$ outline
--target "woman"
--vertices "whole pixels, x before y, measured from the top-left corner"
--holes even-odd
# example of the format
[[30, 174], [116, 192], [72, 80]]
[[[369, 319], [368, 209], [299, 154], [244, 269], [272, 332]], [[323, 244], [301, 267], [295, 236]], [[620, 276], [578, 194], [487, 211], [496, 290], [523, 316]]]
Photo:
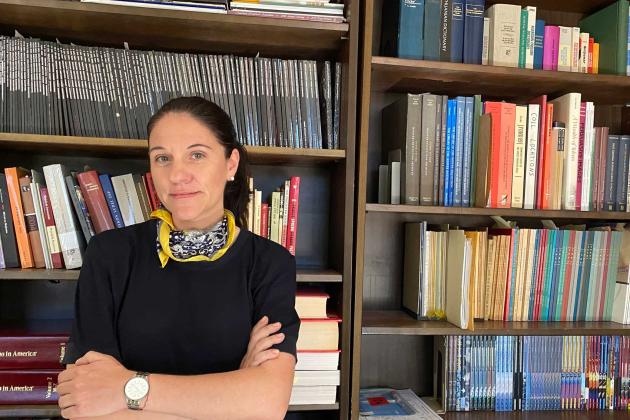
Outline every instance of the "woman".
[[248, 198], [246, 153], [238, 142], [229, 116], [213, 103], [197, 97], [174, 99], [163, 106], [148, 123], [150, 168], [156, 191], [165, 209], [152, 212], [152, 220], [122, 229], [106, 231], [92, 238], [87, 249], [76, 292], [75, 321], [65, 360], [68, 366], [59, 376], [58, 390], [61, 413], [65, 418], [235, 419], [281, 419], [287, 410], [293, 380], [299, 320], [294, 308], [296, 285], [295, 258], [282, 247], [243, 229]]

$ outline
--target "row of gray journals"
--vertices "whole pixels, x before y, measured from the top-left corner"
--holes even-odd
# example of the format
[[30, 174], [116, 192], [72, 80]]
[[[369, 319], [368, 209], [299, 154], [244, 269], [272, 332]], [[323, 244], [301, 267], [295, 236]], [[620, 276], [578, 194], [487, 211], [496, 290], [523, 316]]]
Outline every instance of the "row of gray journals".
[[151, 116], [170, 99], [182, 96], [201, 96], [218, 104], [232, 119], [238, 139], [243, 145], [339, 149], [339, 124], [342, 64], [328, 61], [296, 60], [274, 58], [178, 53], [69, 45], [28, 38], [2, 36], [0, 40], [0, 132], [136, 139], [147, 139], [146, 126]]

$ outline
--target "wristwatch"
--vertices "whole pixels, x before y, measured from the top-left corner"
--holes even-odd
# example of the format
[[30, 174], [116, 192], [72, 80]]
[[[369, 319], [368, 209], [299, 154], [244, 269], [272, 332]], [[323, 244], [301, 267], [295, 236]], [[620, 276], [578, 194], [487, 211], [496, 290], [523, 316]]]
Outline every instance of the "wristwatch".
[[134, 410], [139, 410], [143, 409], [143, 403], [147, 396], [149, 391], [148, 373], [142, 372], [137, 372], [134, 377], [127, 381], [124, 388], [124, 392], [128, 408]]

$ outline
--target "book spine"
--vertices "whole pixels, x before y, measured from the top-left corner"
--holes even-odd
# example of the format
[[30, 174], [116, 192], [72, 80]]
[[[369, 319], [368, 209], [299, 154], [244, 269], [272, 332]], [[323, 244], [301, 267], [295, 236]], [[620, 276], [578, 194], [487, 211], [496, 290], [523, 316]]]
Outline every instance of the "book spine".
[[27, 404], [55, 404], [58, 400], [58, 394], [56, 390], [58, 381], [58, 376], [61, 370], [35, 370], [31, 371], [23, 370], [14, 370], [12, 371], [0, 371], [0, 404], [24, 405]]
[[535, 46], [536, 25], [536, 21], [537, 9], [535, 6], [528, 6], [525, 8], [527, 12], [527, 30], [525, 68], [532, 69], [534, 68]]
[[490, 18], [484, 16], [483, 23], [483, 35], [482, 48], [482, 52], [481, 65], [488, 65], [489, 61], [489, 51], [490, 35], [490, 31], [491, 23]]
[[408, 95], [407, 100], [406, 131], [405, 146], [406, 150], [403, 157], [405, 170], [405, 186], [404, 190], [405, 198], [405, 204], [419, 205], [420, 184], [420, 180], [419, 176], [420, 172], [420, 153], [421, 135], [422, 95]]
[[464, 36], [465, 10], [465, 0], [450, 0], [452, 4], [450, 25], [450, 62], [463, 63]]
[[471, 203], [471, 191], [472, 175], [471, 168], [472, 164], [473, 136], [474, 99], [473, 97], [472, 97], [465, 97], [465, 112], [464, 135], [463, 162], [462, 202], [462, 207], [470, 207]]
[[511, 207], [516, 208], [523, 208], [524, 198], [525, 169], [526, 149], [527, 114], [527, 106], [516, 106], [515, 137], [513, 155], [512, 192]]
[[289, 212], [288, 219], [287, 244], [287, 248], [292, 255], [295, 255], [298, 223], [299, 207], [299, 199], [300, 177], [291, 177], [290, 186], [289, 206], [288, 211]]
[[630, 152], [630, 136], [624, 136], [619, 136], [619, 148], [616, 181], [616, 199], [615, 210], [623, 212], [627, 210], [626, 204], [627, 198], [627, 191], [628, 167]]
[[433, 204], [431, 205], [437, 206], [439, 201], [439, 184], [441, 164], [440, 158], [441, 152], [441, 143], [442, 135], [441, 137], [442, 123], [442, 110], [443, 106], [442, 101], [443, 99], [441, 95], [436, 95], [436, 110], [434, 130], [435, 134], [434, 143], [434, 162], [433, 175]]
[[114, 226], [103, 191], [99, 182], [97, 173], [94, 170], [77, 174], [77, 179], [94, 225], [96, 234], [114, 228]]
[[402, 58], [419, 59], [423, 59], [423, 48], [424, 0], [400, 0], [399, 4], [400, 10], [399, 9], [398, 46], [398, 56]]
[[591, 37], [589, 37], [588, 47], [587, 68], [587, 73], [592, 74], [593, 72], [593, 51], [594, 39]]
[[441, 9], [441, 0], [425, 0], [424, 29], [424, 42], [423, 51], [425, 60], [431, 60], [438, 61], [440, 57]]
[[572, 50], [571, 54], [571, 72], [579, 72], [580, 68], [580, 27], [571, 27], [571, 42], [572, 42], [571, 46]]
[[48, 245], [51, 256], [53, 268], [59, 269], [63, 267], [63, 259], [60, 247], [57, 229], [54, 218], [48, 190], [46, 187], [42, 187], [40, 191], [41, 197], [42, 207]]
[[475, 95], [473, 99], [474, 104], [473, 109], [472, 122], [473, 126], [472, 137], [471, 164], [470, 195], [470, 205], [474, 206], [477, 201], [476, 195], [477, 193], [476, 183], [477, 178], [478, 158], [479, 139], [480, 129], [479, 125], [481, 116], [483, 112], [483, 105], [481, 99], [481, 95]]
[[4, 173], [0, 173], [0, 242], [2, 245], [2, 250], [5, 268], [16, 268], [20, 267], [20, 262], [14, 227], [7, 188], [6, 177]]
[[534, 69], [543, 69], [544, 59], [544, 47], [545, 25], [545, 21], [537, 18], [535, 26], [534, 51]]
[[528, 13], [526, 8], [521, 9], [520, 31], [519, 42], [519, 55], [518, 68], [525, 68], [526, 62], [527, 41], [528, 19]]
[[536, 191], [538, 168], [538, 156], [539, 144], [538, 140], [539, 130], [540, 106], [536, 104], [530, 104], [528, 110], [527, 146], [527, 152], [525, 172], [525, 181], [524, 204], [524, 209], [534, 209], [536, 205]]
[[584, 172], [585, 133], [586, 121], [586, 103], [582, 102], [580, 106], [579, 133], [579, 141], [577, 161], [577, 169], [576, 192], [576, 210], [586, 210], [582, 208], [582, 191]]
[[489, 55], [489, 62], [491, 65], [511, 67], [518, 67], [520, 35], [520, 29], [521, 7], [517, 5], [495, 4], [488, 11], [488, 16], [491, 20]]
[[544, 49], [543, 66], [543, 70], [558, 71], [558, 58], [559, 36], [559, 27], [557, 26], [547, 25], [549, 26], [545, 26], [544, 39]]
[[440, 37], [440, 61], [450, 61], [451, 57], [451, 21], [453, 4], [453, 0], [442, 0], [441, 11], [441, 16], [440, 20], [441, 24]]
[[513, 104], [502, 104], [501, 110], [500, 155], [500, 163], [498, 175], [498, 199], [497, 206], [503, 208], [509, 208], [511, 204], [512, 178], [513, 170], [513, 154], [515, 138], [515, 121], [516, 106]]
[[5, 370], [18, 369], [63, 369], [62, 361], [65, 354], [68, 336], [50, 336], [24, 337], [4, 336], [0, 338], [0, 354], [4, 355], [0, 359], [0, 369]]
[[456, 118], [454, 158], [454, 178], [453, 201], [453, 206], [460, 207], [462, 206], [463, 165], [464, 131], [465, 119], [465, 98], [460, 96], [456, 100]]
[[447, 157], [446, 153], [448, 138], [448, 130], [449, 102], [448, 96], [442, 96], [442, 113], [441, 130], [440, 153], [440, 166], [439, 183], [438, 188], [439, 190], [438, 205], [445, 206], [446, 202], [445, 194], [446, 182]]
[[463, 62], [469, 64], [482, 64], [483, 39], [484, 29], [484, 18], [485, 0], [465, 0], [465, 7], [464, 29], [463, 46]]
[[[260, 232], [261, 230], [260, 236], [269, 239], [274, 240], [268, 233], [270, 227], [269, 222], [270, 218], [271, 217], [271, 228], [273, 233], [273, 214], [273, 212], [277, 210], [273, 208], [273, 202], [272, 205], [271, 211], [268, 203], [261, 203], [261, 217], [260, 224], [261, 222]], [[270, 213], [272, 214], [270, 217]]]
[[43, 248], [39, 232], [39, 228], [37, 220], [36, 212], [31, 190], [31, 177], [27, 175], [19, 178], [20, 191], [23, 205], [24, 217], [25, 224], [28, 235], [32, 253], [34, 268], [45, 268], [46, 266]]
[[121, 228], [125, 227], [121, 212], [120, 211], [109, 175], [105, 174], [101, 174], [98, 178], [102, 187], [103, 192], [114, 224], [116, 228]]
[[558, 71], [564, 71], [569, 72], [571, 71], [572, 55], [572, 27], [559, 26], [559, 36], [558, 59]]
[[21, 268], [30, 268], [34, 267], [34, 262], [25, 220], [20, 191], [18, 168], [6, 168], [5, 173], [8, 193], [12, 216], [19, 253]]
[[604, 190], [603, 209], [606, 211], [615, 211], [616, 187], [616, 178], [618, 170], [617, 166], [619, 162], [618, 158], [619, 152], [619, 146], [620, 140], [619, 136], [609, 135], [606, 153], [605, 180]]
[[579, 68], [581, 73], [588, 73], [588, 52], [589, 38], [589, 33], [580, 33], [580, 64]]
[[433, 205], [433, 187], [434, 181], [433, 177], [434, 173], [435, 143], [436, 107], [436, 95], [426, 94], [422, 98], [421, 138], [420, 157], [420, 190], [419, 205]]

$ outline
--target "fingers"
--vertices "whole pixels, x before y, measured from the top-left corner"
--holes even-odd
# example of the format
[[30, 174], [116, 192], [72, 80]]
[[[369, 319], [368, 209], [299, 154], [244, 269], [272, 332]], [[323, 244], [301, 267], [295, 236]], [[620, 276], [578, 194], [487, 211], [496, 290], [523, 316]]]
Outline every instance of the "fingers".
[[261, 353], [266, 350], [271, 348], [273, 345], [281, 343], [285, 337], [283, 333], [279, 333], [262, 339], [257, 342], [253, 350], [253, 354]]
[[69, 394], [68, 395], [64, 395], [59, 397], [58, 402], [58, 404], [61, 409], [65, 409], [75, 405], [76, 403], [73, 396]]
[[76, 376], [77, 369], [67, 369], [58, 374], [58, 383], [59, 384], [70, 381]]
[[258, 366], [267, 361], [270, 360], [277, 358], [280, 352], [276, 349], [271, 349], [256, 354], [250, 365], [250, 367], [254, 367]]
[[278, 321], [277, 323], [269, 324], [261, 327], [255, 331], [253, 329], [250, 339], [250, 345], [255, 346], [257, 342], [266, 337], [268, 337], [280, 330], [282, 326]]

